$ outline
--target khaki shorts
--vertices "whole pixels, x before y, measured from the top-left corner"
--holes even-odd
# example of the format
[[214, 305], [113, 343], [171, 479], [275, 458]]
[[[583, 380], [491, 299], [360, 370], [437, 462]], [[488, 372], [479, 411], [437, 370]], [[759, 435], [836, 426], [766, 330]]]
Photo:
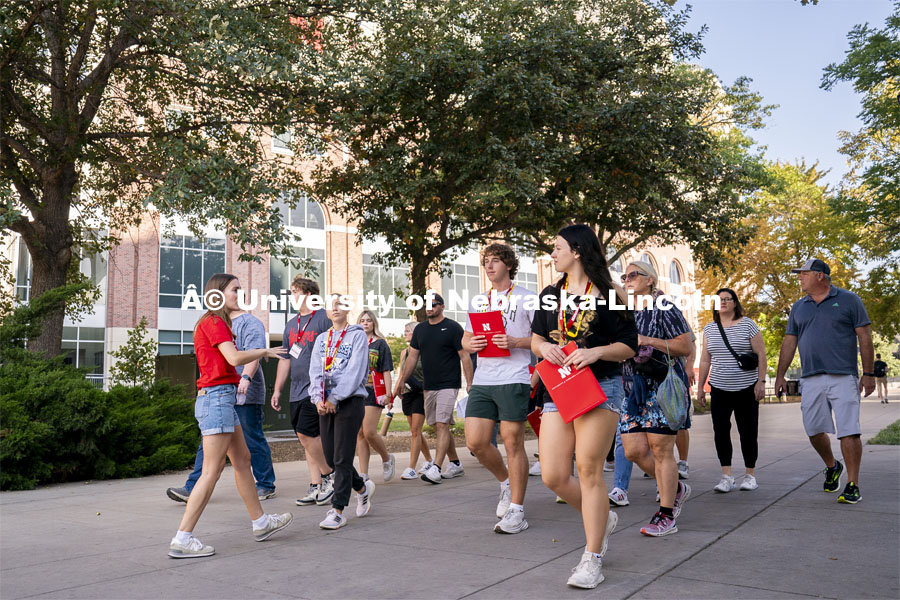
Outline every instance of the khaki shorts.
[[860, 406], [859, 381], [855, 375], [819, 374], [800, 378], [801, 406], [804, 427], [808, 437], [822, 433], [835, 433], [838, 438], [860, 434], [859, 414]]
[[459, 390], [455, 389], [425, 390], [424, 395], [424, 407], [426, 423], [433, 426], [436, 422], [445, 423], [450, 425], [454, 425], [453, 413]]

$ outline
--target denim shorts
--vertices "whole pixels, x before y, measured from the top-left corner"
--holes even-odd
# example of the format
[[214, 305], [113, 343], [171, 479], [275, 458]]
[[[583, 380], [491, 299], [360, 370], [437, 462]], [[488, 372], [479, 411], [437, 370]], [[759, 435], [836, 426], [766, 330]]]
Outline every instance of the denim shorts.
[[[598, 408], [605, 409], [620, 414], [621, 413], [625, 397], [622, 376], [615, 376], [598, 380], [603, 391], [607, 397], [607, 401], [600, 404]], [[556, 405], [551, 401], [545, 401], [541, 413], [558, 412]]]
[[196, 396], [195, 407], [195, 414], [202, 436], [234, 432], [236, 427], [241, 424], [235, 407], [237, 386], [232, 383], [202, 388], [207, 393]]

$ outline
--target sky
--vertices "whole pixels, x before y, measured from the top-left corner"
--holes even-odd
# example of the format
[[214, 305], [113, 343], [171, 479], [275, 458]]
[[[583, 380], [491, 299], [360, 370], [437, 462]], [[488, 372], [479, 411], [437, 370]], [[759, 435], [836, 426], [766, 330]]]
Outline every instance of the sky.
[[847, 34], [855, 24], [867, 23], [876, 28], [882, 28], [893, 7], [891, 0], [820, 0], [819, 4], [804, 6], [797, 0], [679, 0], [676, 8], [693, 7], [688, 29], [696, 31], [704, 24], [709, 27], [703, 42], [706, 50], [699, 62], [713, 71], [724, 83], [729, 84], [742, 74], [753, 79], [752, 88], [761, 93], [766, 104], [778, 104], [766, 128], [751, 133], [752, 137], [765, 146], [767, 159], [794, 162], [803, 158], [809, 165], [818, 160], [821, 168], [831, 170], [823, 181], [837, 186], [847, 169], [845, 157], [839, 153], [838, 130], [859, 130], [860, 95], [855, 94], [849, 82], [840, 82], [829, 93], [819, 88], [824, 67], [833, 62], [842, 62], [849, 47]]

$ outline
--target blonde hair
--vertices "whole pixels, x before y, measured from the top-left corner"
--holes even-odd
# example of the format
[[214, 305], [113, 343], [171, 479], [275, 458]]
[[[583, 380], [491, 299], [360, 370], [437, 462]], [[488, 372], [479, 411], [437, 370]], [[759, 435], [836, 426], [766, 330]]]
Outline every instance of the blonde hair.
[[629, 267], [635, 267], [642, 273], [651, 279], [651, 292], [655, 291], [658, 287], [659, 282], [659, 278], [655, 269], [650, 263], [643, 261], [635, 261], [629, 263], [626, 267], [626, 272]]
[[404, 325], [404, 330], [409, 329], [415, 329], [415, 327], [420, 323], [417, 321], [410, 321]]
[[369, 316], [373, 322], [373, 331], [374, 335], [378, 338], [384, 338], [383, 334], [380, 331], [376, 314], [372, 311], [368, 309], [364, 309], [360, 314], [357, 320], [357, 324], [359, 324], [364, 316]]

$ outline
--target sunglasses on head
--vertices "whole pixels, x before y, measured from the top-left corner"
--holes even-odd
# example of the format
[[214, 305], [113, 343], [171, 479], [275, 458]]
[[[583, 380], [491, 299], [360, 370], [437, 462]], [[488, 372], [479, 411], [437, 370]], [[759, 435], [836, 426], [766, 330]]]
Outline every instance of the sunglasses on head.
[[638, 276], [642, 276], [647, 277], [647, 275], [638, 271], [635, 271], [628, 273], [621, 276], [621, 283], [625, 283], [634, 279], [638, 277]]

